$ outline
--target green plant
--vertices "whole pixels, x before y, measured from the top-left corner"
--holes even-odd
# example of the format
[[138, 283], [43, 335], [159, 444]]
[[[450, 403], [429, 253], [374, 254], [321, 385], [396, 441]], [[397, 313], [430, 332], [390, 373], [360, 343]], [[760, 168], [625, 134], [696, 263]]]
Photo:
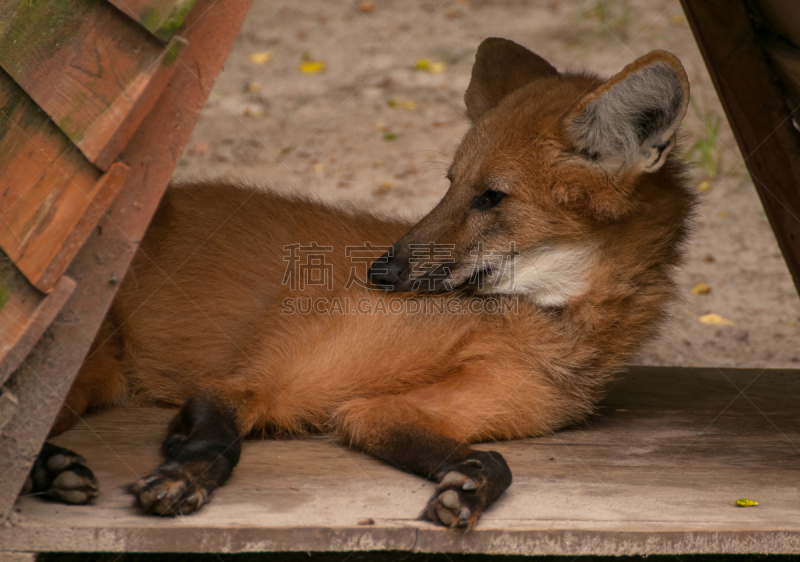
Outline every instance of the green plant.
[[709, 111], [700, 108], [695, 99], [691, 96], [690, 103], [692, 110], [702, 125], [702, 131], [689, 150], [689, 158], [711, 178], [716, 177], [719, 171], [721, 156], [721, 149], [718, 143], [719, 133], [722, 120], [720, 116], [714, 115]]

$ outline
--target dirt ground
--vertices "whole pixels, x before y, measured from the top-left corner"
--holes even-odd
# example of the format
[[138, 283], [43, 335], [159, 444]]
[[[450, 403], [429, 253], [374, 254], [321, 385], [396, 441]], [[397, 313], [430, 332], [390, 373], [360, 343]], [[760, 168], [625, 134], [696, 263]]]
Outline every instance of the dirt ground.
[[[327, 200], [347, 200], [373, 210], [418, 217], [434, 206], [446, 189], [445, 169], [466, 128], [463, 99], [476, 49], [481, 40], [492, 35], [511, 39], [542, 55], [559, 69], [586, 68], [608, 76], [653, 48], [674, 52], [687, 68], [694, 102], [684, 122], [683, 143], [688, 158], [695, 162], [692, 180], [702, 199], [687, 260], [679, 279], [684, 300], [676, 306], [670, 326], [636, 361], [647, 364], [800, 368], [800, 302], [677, 0], [417, 0], [364, 2], [344, 0], [256, 0], [179, 163], [175, 178], [226, 177], [279, 190], [306, 192]], [[697, 318], [712, 311], [735, 323], [731, 326], [706, 325]], [[324, 71], [303, 73], [298, 65], [303, 62], [324, 62]], [[701, 281], [711, 286], [710, 294], [692, 294], [691, 289]], [[421, 58], [434, 63], [427, 71], [415, 68]]]

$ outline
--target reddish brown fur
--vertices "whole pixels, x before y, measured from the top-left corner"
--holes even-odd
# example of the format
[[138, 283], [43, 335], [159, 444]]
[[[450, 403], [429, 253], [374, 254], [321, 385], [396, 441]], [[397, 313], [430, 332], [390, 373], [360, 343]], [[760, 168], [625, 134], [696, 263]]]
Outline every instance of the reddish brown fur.
[[[210, 391], [236, 409], [240, 434], [325, 432], [366, 451], [380, 451], [390, 433], [406, 427], [466, 443], [542, 435], [586, 416], [608, 382], [656, 331], [675, 292], [670, 274], [678, 262], [692, 203], [674, 155], [653, 174], [631, 166], [612, 174], [589, 163], [572, 149], [564, 118], [604, 80], [585, 74], [554, 74], [542, 66], [515, 91], [487, 94], [452, 162], [453, 186], [435, 210], [410, 231], [411, 223], [373, 216], [367, 212], [218, 183], [171, 188], [157, 213], [60, 416], [55, 430], [60, 432], [87, 409], [121, 403], [180, 405], [199, 391]], [[511, 239], [522, 249], [550, 240], [589, 241], [596, 252], [587, 290], [555, 312], [516, 296], [517, 314], [400, 315], [392, 314], [282, 314], [285, 297], [347, 297], [372, 303], [414, 296], [343, 286], [352, 265], [343, 248], [368, 243], [403, 248], [404, 241], [433, 240], [454, 246], [456, 260], [463, 260], [477, 236], [489, 247], [505, 248]], [[335, 247], [327, 259], [334, 271], [334, 289], [310, 285], [302, 294], [281, 283], [287, 266], [283, 246], [314, 242]], [[471, 201], [494, 180], [510, 189], [498, 220], [467, 213]], [[415, 297], [426, 299], [468, 298], [451, 293]]]

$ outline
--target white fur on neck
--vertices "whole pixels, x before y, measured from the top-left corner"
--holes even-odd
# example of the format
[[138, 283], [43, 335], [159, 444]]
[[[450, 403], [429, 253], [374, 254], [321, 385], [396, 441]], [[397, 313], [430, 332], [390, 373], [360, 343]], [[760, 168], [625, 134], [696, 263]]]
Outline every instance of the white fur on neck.
[[588, 288], [590, 270], [595, 263], [596, 255], [590, 246], [573, 243], [553, 243], [526, 249], [505, 264], [496, 274], [487, 278], [481, 292], [487, 294], [521, 294], [542, 307], [563, 307], [572, 299], [586, 292]]

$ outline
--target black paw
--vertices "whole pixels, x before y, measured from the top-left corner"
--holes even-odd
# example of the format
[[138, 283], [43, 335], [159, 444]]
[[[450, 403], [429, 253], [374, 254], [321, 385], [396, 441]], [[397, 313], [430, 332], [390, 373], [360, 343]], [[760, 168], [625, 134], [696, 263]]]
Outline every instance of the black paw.
[[86, 460], [72, 451], [49, 443], [45, 443], [29, 475], [29, 482], [26, 486], [31, 493], [43, 495], [48, 498], [68, 504], [85, 504], [90, 502], [98, 496], [98, 484], [93, 472], [86, 465]]
[[160, 466], [150, 475], [128, 486], [126, 490], [135, 497], [138, 504], [147, 514], [165, 516], [187, 515], [195, 512], [208, 502], [213, 487], [202, 478], [202, 468], [198, 466], [193, 468], [174, 462], [169, 462]]
[[495, 452], [474, 451], [466, 461], [449, 464], [443, 472], [433, 498], [429, 502], [423, 515], [424, 519], [450, 527], [460, 527], [468, 530], [474, 527], [478, 519], [488, 506], [496, 500], [511, 483], [511, 472], [502, 456]]

